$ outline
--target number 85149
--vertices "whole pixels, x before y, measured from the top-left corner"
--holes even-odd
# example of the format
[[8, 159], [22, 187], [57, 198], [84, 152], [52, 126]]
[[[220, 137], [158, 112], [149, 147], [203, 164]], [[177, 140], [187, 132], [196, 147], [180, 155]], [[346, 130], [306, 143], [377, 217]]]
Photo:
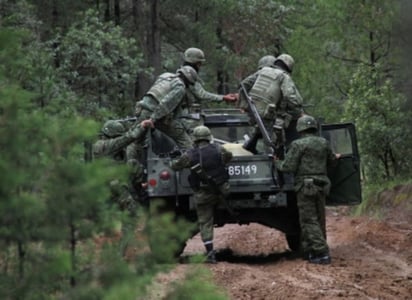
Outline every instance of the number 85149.
[[230, 165], [228, 168], [228, 172], [230, 176], [231, 176], [252, 175], [257, 173], [257, 166], [255, 165]]

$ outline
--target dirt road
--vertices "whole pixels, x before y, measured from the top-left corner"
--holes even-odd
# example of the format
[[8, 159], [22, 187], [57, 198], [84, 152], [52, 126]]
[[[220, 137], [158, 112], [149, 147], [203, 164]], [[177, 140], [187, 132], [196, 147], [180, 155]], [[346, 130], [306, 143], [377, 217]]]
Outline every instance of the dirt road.
[[[343, 209], [327, 208], [327, 224], [328, 242], [331, 249], [332, 265], [313, 265], [301, 259], [291, 257], [286, 242], [282, 233], [257, 224], [243, 225], [228, 225], [216, 229], [215, 240], [219, 263], [215, 265], [206, 265], [212, 272], [215, 283], [224, 289], [232, 300], [255, 299], [373, 299], [412, 299], [412, 216], [409, 202], [405, 202], [409, 209], [389, 208], [387, 213], [379, 219], [364, 217], [351, 217]], [[184, 273], [190, 268], [191, 264], [181, 264], [170, 274], [162, 277], [162, 282], [165, 283], [182, 278]], [[195, 236], [188, 244], [183, 254], [187, 256], [204, 251], [199, 236]]]
[[[224, 288], [233, 300], [247, 299], [412, 299], [412, 223], [407, 220], [379, 221], [364, 217], [358, 218], [349, 217], [341, 211], [334, 209], [328, 209], [327, 222], [328, 242], [331, 248], [332, 264], [327, 266], [314, 265], [302, 260], [291, 257], [282, 233], [257, 224], [245, 225], [227, 225], [216, 230], [215, 244], [218, 251], [219, 264], [206, 266], [214, 273], [215, 283]], [[183, 255], [202, 252], [203, 247], [197, 235], [187, 246]]]

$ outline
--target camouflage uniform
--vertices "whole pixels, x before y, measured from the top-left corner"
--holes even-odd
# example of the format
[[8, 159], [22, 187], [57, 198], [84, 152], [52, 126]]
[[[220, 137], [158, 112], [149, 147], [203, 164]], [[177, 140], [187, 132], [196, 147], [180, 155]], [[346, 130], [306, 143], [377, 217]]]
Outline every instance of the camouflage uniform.
[[[245, 78], [242, 82], [251, 97], [255, 102], [256, 107], [269, 132], [272, 132], [272, 127], [280, 128], [274, 137], [282, 143], [291, 140], [296, 136], [295, 129], [295, 122], [303, 114], [303, 101], [301, 96], [290, 75], [293, 67], [293, 60], [289, 55], [283, 54], [276, 58], [272, 65], [264, 65], [255, 73]], [[248, 111], [246, 100], [241, 98], [240, 106]], [[289, 69], [284, 67], [283, 61], [289, 62]], [[283, 137], [283, 130], [285, 131], [286, 137]], [[253, 150], [253, 146], [250, 146], [251, 150]]]
[[[138, 116], [138, 120], [141, 121], [148, 119], [152, 119], [155, 124], [155, 127], [166, 134], [174, 140], [179, 148], [187, 148], [191, 147], [192, 143], [184, 125], [179, 119], [182, 113], [182, 106], [187, 99], [186, 95], [186, 91], [187, 86], [192, 85], [196, 82], [197, 76], [196, 71], [189, 67], [185, 67], [189, 69], [190, 75], [192, 77], [187, 84], [182, 77], [179, 76], [180, 68], [176, 74], [170, 73], [165, 73], [160, 75], [154, 84], [140, 101], [136, 103], [136, 115]], [[139, 143], [143, 144], [143, 140], [139, 141]]]
[[[232, 153], [217, 144], [210, 143], [211, 138], [209, 129], [204, 126], [199, 126], [194, 129], [195, 147], [190, 149], [177, 160], [172, 162], [171, 167], [175, 170], [179, 170], [185, 168], [191, 168], [191, 174], [189, 177], [190, 184], [194, 191], [194, 200], [196, 205], [196, 209], [201, 238], [204, 243], [208, 256], [209, 262], [215, 262], [213, 243], [214, 209], [217, 204], [222, 201], [228, 196], [230, 187], [228, 182], [229, 176], [225, 167], [232, 157]], [[199, 131], [203, 130], [207, 132], [203, 137], [199, 138]], [[202, 177], [199, 174], [199, 169], [195, 170], [197, 165], [204, 173]]]
[[300, 130], [299, 125], [300, 120], [315, 120], [311, 117], [307, 116], [303, 116], [298, 121], [298, 131], [302, 133], [302, 137], [292, 142], [286, 155], [284, 161], [276, 161], [276, 165], [279, 170], [285, 172], [292, 172], [295, 177], [295, 190], [297, 194], [297, 203], [299, 211], [299, 215], [301, 231], [301, 243], [303, 253], [312, 257], [319, 257], [323, 255], [329, 256], [329, 248], [326, 241], [325, 210], [325, 199], [329, 192], [331, 183], [327, 175], [327, 167], [337, 159], [334, 153], [333, 153], [327, 140], [317, 135], [314, 126], [312, 131]]
[[[126, 151], [126, 147], [145, 134], [146, 130], [136, 123], [134, 126], [127, 131], [125, 126], [121, 123], [116, 121], [107, 121], [103, 128], [102, 134], [99, 140], [94, 143], [92, 147], [93, 155], [95, 158], [108, 157], [119, 163], [126, 163], [132, 167], [131, 176], [136, 177], [140, 177], [140, 174], [143, 172], [142, 167], [139, 163], [135, 162], [135, 158], [130, 156], [128, 158]], [[121, 209], [127, 209], [132, 213], [136, 207], [136, 202], [130, 193], [128, 184], [119, 182], [119, 180], [115, 179], [110, 182], [111, 191], [113, 200], [118, 203]], [[106, 127], [117, 126], [117, 132], [110, 132], [109, 134], [105, 134]]]
[[221, 95], [209, 92], [204, 89], [202, 82], [199, 79], [194, 85], [189, 87], [188, 92], [189, 103], [214, 102], [219, 102], [223, 101], [223, 99], [224, 95]]
[[127, 163], [131, 168], [130, 178], [131, 182], [127, 183], [121, 182], [117, 179], [112, 180], [110, 183], [111, 198], [112, 202], [117, 203], [121, 210], [126, 210], [129, 214], [128, 218], [122, 221], [122, 236], [119, 245], [120, 254], [124, 256], [128, 246], [134, 237], [133, 235], [136, 222], [137, 201], [140, 200], [136, 195], [131, 195], [131, 185], [136, 184], [140, 185], [141, 181], [133, 183], [132, 179], [140, 178], [143, 171], [141, 164], [137, 162], [136, 158], [127, 155], [126, 151], [126, 147], [131, 144], [137, 139], [144, 136], [146, 129], [137, 123], [126, 131], [126, 126], [120, 122], [116, 121], [107, 121], [103, 127], [100, 139], [94, 143], [92, 149], [94, 158], [109, 157], [118, 163]]
[[[193, 103], [200, 104], [203, 102], [207, 104], [210, 102], [220, 102], [224, 101], [231, 102], [235, 102], [238, 95], [232, 94], [222, 95], [209, 92], [204, 89], [202, 79], [198, 78], [197, 82], [193, 85], [188, 88], [188, 104], [185, 108], [190, 114]], [[206, 61], [205, 56], [202, 50], [197, 48], [189, 48], [185, 50], [184, 57], [184, 66], [190, 66], [198, 72], [202, 63]]]

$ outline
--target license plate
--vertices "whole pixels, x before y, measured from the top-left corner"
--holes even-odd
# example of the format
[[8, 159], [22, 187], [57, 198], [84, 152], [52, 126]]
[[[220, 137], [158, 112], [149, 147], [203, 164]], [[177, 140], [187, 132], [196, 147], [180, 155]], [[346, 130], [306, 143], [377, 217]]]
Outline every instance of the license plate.
[[255, 164], [246, 164], [242, 165], [230, 165], [228, 166], [228, 170], [229, 176], [233, 177], [237, 176], [242, 177], [246, 176], [247, 177], [256, 175], [259, 171], [258, 166]]

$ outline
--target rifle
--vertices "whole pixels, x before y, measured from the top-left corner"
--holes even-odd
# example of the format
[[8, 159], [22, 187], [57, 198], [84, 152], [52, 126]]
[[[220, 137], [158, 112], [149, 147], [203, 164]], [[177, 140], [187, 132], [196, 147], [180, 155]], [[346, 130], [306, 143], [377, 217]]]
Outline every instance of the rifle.
[[[196, 114], [187, 114], [179, 116], [180, 119], [186, 119], [195, 120], [199, 121], [201, 118], [199, 113], [194, 113]], [[138, 120], [138, 117], [134, 116], [128, 116], [122, 119], [116, 119], [112, 121], [125, 122], [134, 122]]]
[[276, 147], [272, 140], [271, 139], [267, 130], [261, 118], [253, 100], [248, 94], [248, 93], [245, 88], [243, 83], [242, 82], [240, 83], [241, 89], [247, 101], [249, 109], [262, 135], [265, 145], [268, 146], [271, 153], [271, 155], [273, 155], [275, 151]]
[[[249, 95], [243, 83], [241, 81], [240, 83], [241, 91], [244, 95], [246, 99], [250, 112], [252, 115], [258, 127], [263, 138], [263, 140], [265, 144], [268, 148], [270, 152], [269, 158], [270, 157], [271, 157], [273, 163], [273, 158], [276, 151], [276, 146], [274, 142], [272, 140], [262, 120], [253, 100]], [[273, 164], [273, 171], [274, 181], [279, 185], [281, 185], [281, 179], [275, 166]]]
[[128, 117], [121, 119], [117, 119], [113, 121], [124, 122], [134, 122], [138, 120], [138, 119], [135, 115], [134, 117], [126, 116]]

